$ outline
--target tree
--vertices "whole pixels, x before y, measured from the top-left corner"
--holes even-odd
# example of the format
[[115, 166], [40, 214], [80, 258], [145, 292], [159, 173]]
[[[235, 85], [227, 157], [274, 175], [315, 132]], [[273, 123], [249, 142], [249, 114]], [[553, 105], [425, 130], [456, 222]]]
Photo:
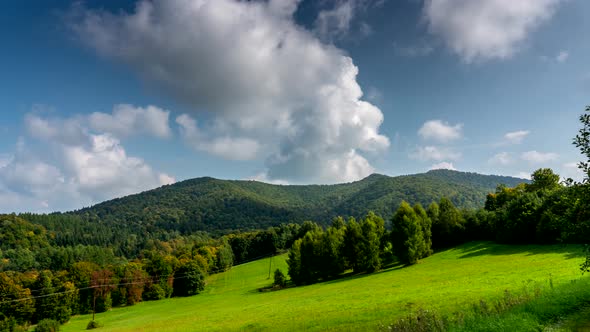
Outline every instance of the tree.
[[33, 299], [27, 299], [31, 297], [31, 292], [29, 288], [24, 288], [17, 282], [13, 276], [11, 276], [4, 272], [0, 272], [0, 319], [2, 319], [2, 315], [15, 318], [17, 324], [24, 324], [30, 321], [35, 310]]
[[363, 236], [360, 225], [356, 221], [355, 219], [351, 217], [348, 222], [345, 229], [344, 236], [343, 255], [345, 259], [345, 266], [354, 270], [352, 271], [358, 272], [361, 270], [360, 263], [361, 241], [362, 243]]
[[336, 276], [344, 271], [344, 257], [341, 255], [344, 238], [344, 229], [337, 229], [333, 227], [329, 227], [325, 232], [324, 231], [318, 240], [319, 244], [318, 252], [319, 256], [318, 259], [319, 265], [318, 265], [320, 277], [324, 279]]
[[77, 262], [73, 264], [69, 271], [69, 275], [71, 280], [78, 289], [79, 287], [77, 307], [72, 313], [85, 314], [91, 312], [93, 308], [93, 290], [88, 288], [91, 286], [92, 272], [99, 270], [99, 266], [94, 263], [83, 261], [81, 262]]
[[420, 225], [422, 229], [424, 244], [423, 251], [420, 256], [422, 258], [432, 255], [432, 221], [420, 203], [416, 203], [413, 208], [418, 218]]
[[107, 269], [102, 269], [104, 270], [93, 271], [91, 281], [91, 286], [93, 289], [93, 321], [94, 319], [94, 313], [99, 312], [104, 312], [111, 308], [112, 304], [111, 291], [115, 288], [117, 283], [114, 279], [114, 273]]
[[433, 245], [439, 248], [454, 245], [460, 242], [462, 238], [462, 233], [464, 229], [462, 217], [460, 212], [447, 197], [442, 197], [438, 205], [439, 207], [439, 213], [435, 223], [433, 223], [432, 230]]
[[321, 264], [318, 259], [318, 252], [319, 250], [318, 239], [321, 235], [322, 231], [311, 231], [306, 233], [302, 240], [301, 245], [300, 254], [301, 252], [301, 260], [300, 275], [304, 283], [309, 284], [313, 283], [317, 281], [319, 277], [319, 272], [321, 268]]
[[281, 270], [277, 268], [274, 273], [274, 280], [273, 285], [280, 287], [282, 287], [281, 288], [286, 286], [286, 278], [282, 271]]
[[582, 182], [586, 184], [590, 183], [590, 106], [586, 106], [584, 114], [580, 115], [579, 120], [581, 122], [582, 126], [578, 133], [574, 139], [573, 143], [587, 159], [586, 161], [582, 161], [578, 163], [578, 168], [584, 172], [584, 178]]
[[287, 261], [288, 267], [288, 273], [292, 282], [297, 285], [303, 284], [303, 278], [301, 268], [301, 247], [302, 239], [297, 239], [293, 244], [289, 252]]
[[233, 264], [233, 254], [232, 249], [228, 242], [226, 237], [222, 237], [221, 244], [217, 249], [216, 256], [216, 271], [225, 271], [229, 269]]
[[381, 266], [380, 249], [381, 245], [380, 241], [383, 233], [383, 220], [377, 217], [370, 211], [366, 218], [362, 220], [360, 225], [362, 237], [359, 259], [359, 267], [361, 271], [368, 272], [373, 272], [379, 270]]
[[436, 202], [432, 202], [428, 207], [426, 211], [428, 216], [431, 220], [432, 224], [434, 224], [438, 223], [439, 215], [440, 212], [438, 204]]
[[176, 272], [174, 282], [174, 295], [179, 296], [190, 296], [198, 294], [205, 289], [205, 273], [196, 260], [190, 260], [180, 265], [180, 266]]
[[521, 243], [533, 243], [535, 239], [536, 230], [540, 217], [540, 208], [542, 204], [542, 199], [534, 192], [532, 193], [524, 193], [508, 203], [506, 210], [506, 219], [499, 225], [497, 230], [499, 239], [504, 242]]
[[403, 200], [398, 209], [392, 218], [392, 226], [391, 239], [395, 254], [402, 263], [409, 264], [414, 264], [427, 252], [421, 225], [421, 223], [414, 209], [406, 202]]
[[143, 293], [145, 281], [148, 277], [141, 264], [136, 262], [132, 262], [120, 267], [118, 271], [118, 275], [120, 278], [122, 285], [120, 285], [117, 292], [118, 298], [117, 304], [122, 305], [133, 305], [141, 301]]
[[550, 191], [559, 188], [559, 182], [560, 178], [559, 175], [554, 173], [552, 169], [548, 168], [541, 168], [535, 171], [531, 174], [532, 183], [526, 186], [527, 191], [531, 192], [538, 191]]

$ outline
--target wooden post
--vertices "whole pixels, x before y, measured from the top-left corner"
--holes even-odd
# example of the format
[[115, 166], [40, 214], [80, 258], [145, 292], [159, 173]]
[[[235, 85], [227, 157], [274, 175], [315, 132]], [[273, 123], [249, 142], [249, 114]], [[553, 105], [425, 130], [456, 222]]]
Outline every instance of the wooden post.
[[271, 254], [269, 261], [269, 272], [268, 279], [270, 279], [271, 273], [271, 267], [273, 255]]
[[96, 320], [95, 319], [96, 305], [96, 290], [93, 289], [93, 314], [92, 321]]

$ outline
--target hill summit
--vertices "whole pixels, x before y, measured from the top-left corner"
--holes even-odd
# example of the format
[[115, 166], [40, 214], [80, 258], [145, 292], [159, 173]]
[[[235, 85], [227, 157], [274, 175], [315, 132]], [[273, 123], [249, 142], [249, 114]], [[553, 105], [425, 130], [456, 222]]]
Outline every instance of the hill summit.
[[389, 219], [403, 199], [413, 204], [420, 203], [425, 206], [446, 196], [457, 206], [463, 208], [475, 208], [483, 206], [486, 194], [494, 191], [498, 183], [511, 186], [528, 181], [519, 178], [444, 170], [433, 170], [426, 173], [391, 177], [375, 173], [357, 182], [329, 185], [278, 185], [246, 180], [222, 180], [209, 177], [195, 178], [141, 193], [104, 202], [72, 213], [103, 222], [111, 222], [132, 224], [137, 223], [144, 227], [151, 225], [158, 228], [173, 229], [186, 233], [202, 230], [217, 233], [223, 233], [235, 230], [261, 229], [283, 223], [311, 220], [324, 224], [329, 223], [335, 216], [356, 217], [364, 216], [369, 210]]

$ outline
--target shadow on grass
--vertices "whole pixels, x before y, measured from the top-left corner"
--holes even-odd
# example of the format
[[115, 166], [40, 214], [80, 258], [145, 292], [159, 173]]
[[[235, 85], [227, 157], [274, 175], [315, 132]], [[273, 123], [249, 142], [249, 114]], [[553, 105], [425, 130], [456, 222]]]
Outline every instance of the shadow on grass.
[[581, 245], [571, 244], [536, 245], [509, 245], [499, 244], [492, 242], [471, 242], [448, 249], [460, 250], [462, 254], [457, 257], [462, 258], [468, 258], [487, 255], [509, 255], [526, 253], [527, 256], [552, 253], [564, 253], [566, 259], [585, 257], [584, 249]]
[[[351, 280], [368, 277], [404, 268], [407, 266], [400, 263], [395, 262], [384, 266], [381, 270], [375, 272], [369, 273], [361, 272], [363, 273], [347, 272], [342, 274], [338, 276], [330, 278], [331, 279], [321, 280], [317, 282], [298, 286], [291, 284], [281, 289], [273, 290], [273, 292], [296, 287], [303, 287], [311, 285], [324, 284], [332, 284], [341, 282]], [[267, 293], [267, 291], [262, 291], [258, 288], [254, 289], [251, 289], [246, 292], [246, 294], [256, 294]]]
[[378, 271], [370, 273], [366, 273], [364, 272], [360, 273], [350, 272], [345, 273], [335, 278], [334, 278], [320, 282], [323, 284], [331, 284], [349, 280], [351, 280], [368, 277], [404, 268], [406, 265], [398, 263], [393, 263], [388, 265], [387, 265], [382, 269]]
[[[526, 253], [527, 256], [542, 254], [557, 253], [561, 253], [565, 254], [565, 259], [581, 258], [585, 257], [583, 245], [569, 244], [537, 245], [522, 245], [500, 244], [488, 241], [475, 241], [453, 247], [436, 250], [435, 254], [439, 254], [453, 250], [457, 250], [461, 253], [457, 257], [461, 259], [489, 255], [509, 255]], [[408, 266], [397, 262], [384, 266], [381, 270], [371, 273], [356, 273], [351, 271], [329, 279], [309, 284], [330, 284], [372, 276], [379, 274], [401, 269]], [[251, 294], [260, 294], [261, 292], [257, 289], [252, 289], [247, 292]], [[290, 285], [285, 289], [300, 286]]]

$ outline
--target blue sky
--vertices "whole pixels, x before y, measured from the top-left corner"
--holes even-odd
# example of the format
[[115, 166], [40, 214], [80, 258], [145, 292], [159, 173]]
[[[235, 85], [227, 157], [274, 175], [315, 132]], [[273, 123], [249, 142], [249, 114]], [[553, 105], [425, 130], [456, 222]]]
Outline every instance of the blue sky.
[[310, 1], [282, 0], [239, 2], [231, 0], [117, 1], [26, 1], [2, 1], [0, 15], [0, 58], [2, 102], [0, 116], [0, 212], [73, 210], [108, 199], [199, 176], [233, 179], [254, 179], [275, 183], [334, 183], [358, 180], [374, 172], [390, 175], [417, 173], [437, 168], [525, 177], [539, 167], [550, 167], [564, 177], [580, 177], [575, 165], [582, 158], [571, 142], [579, 127], [578, 118], [590, 96], [590, 48], [585, 32], [590, 31], [590, 3], [582, 0], [422, 0], [378, 1], [358, 0]]

